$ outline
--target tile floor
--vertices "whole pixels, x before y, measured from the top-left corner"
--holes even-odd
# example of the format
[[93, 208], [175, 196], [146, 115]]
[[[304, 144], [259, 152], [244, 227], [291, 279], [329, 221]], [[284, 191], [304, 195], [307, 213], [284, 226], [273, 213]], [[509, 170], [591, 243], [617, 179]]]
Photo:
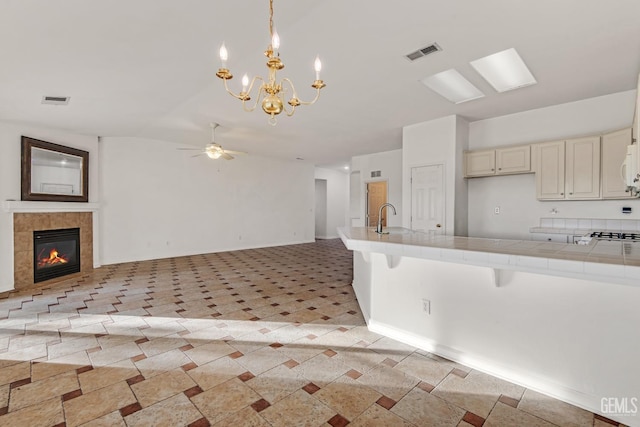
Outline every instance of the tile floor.
[[347, 426], [605, 426], [618, 424], [583, 410], [368, 331], [351, 287], [353, 258], [338, 239], [308, 244], [203, 255], [106, 266], [83, 278], [36, 290], [6, 294], [0, 297], [0, 425], [43, 426]]

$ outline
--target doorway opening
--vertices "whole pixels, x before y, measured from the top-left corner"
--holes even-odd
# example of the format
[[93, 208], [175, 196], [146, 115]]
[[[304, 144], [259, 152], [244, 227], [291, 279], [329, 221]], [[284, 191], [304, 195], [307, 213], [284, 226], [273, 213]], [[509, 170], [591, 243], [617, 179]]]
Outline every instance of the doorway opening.
[[321, 179], [315, 179], [315, 239], [326, 239], [327, 237], [327, 180]]
[[[367, 198], [366, 227], [377, 227], [379, 210], [381, 206], [387, 202], [387, 181], [367, 182]], [[386, 216], [386, 210], [383, 210], [382, 215], [382, 225], [387, 227]]]

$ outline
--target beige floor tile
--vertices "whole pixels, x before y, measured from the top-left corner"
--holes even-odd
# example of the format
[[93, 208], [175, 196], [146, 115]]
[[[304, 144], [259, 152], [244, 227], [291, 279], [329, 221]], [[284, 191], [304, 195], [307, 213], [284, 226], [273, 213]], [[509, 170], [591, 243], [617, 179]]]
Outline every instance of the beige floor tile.
[[84, 424], [82, 424], [82, 427], [127, 427], [119, 411], [116, 410], [96, 419], [95, 419]]
[[257, 401], [261, 398], [254, 390], [238, 379], [232, 379], [198, 395], [193, 397], [192, 401], [206, 418], [213, 424], [246, 407]]
[[518, 426], [537, 427], [551, 427], [555, 425], [521, 410], [516, 409], [502, 403], [498, 402], [487, 418], [484, 425], [486, 427]]
[[[19, 380], [30, 377], [30, 362], [19, 362], [11, 363], [14, 360], [10, 360], [10, 365], [2, 368], [0, 368], [0, 385], [8, 384], [13, 382]], [[6, 355], [2, 354], [2, 359]]]
[[62, 405], [60, 398], [53, 398], [37, 405], [33, 405], [17, 411], [9, 413], [0, 417], [0, 425], [7, 426], [49, 427], [64, 422], [65, 418]]
[[214, 424], [215, 427], [241, 426], [246, 427], [270, 427], [272, 426], [251, 407], [247, 407], [231, 415]]
[[262, 411], [260, 415], [273, 425], [284, 426], [318, 426], [323, 424], [334, 416], [335, 412], [323, 404], [303, 390], [298, 391]]
[[133, 391], [142, 407], [148, 407], [158, 402], [197, 385], [182, 369], [178, 368], [156, 376], [144, 381], [132, 385], [131, 388]]
[[364, 386], [348, 377], [344, 376], [338, 380], [324, 387], [312, 395], [317, 399], [341, 415], [349, 420], [353, 420], [379, 399], [382, 395], [378, 392], [368, 387]]
[[539, 393], [527, 389], [524, 394], [518, 408], [519, 409], [556, 424], [573, 427], [574, 426], [589, 426], [593, 425], [593, 414], [580, 408]]
[[237, 350], [223, 341], [216, 341], [201, 345], [200, 345], [184, 352], [190, 359], [200, 366], [227, 355], [235, 352]]
[[148, 379], [154, 376], [190, 363], [191, 361], [181, 350], [175, 349], [135, 362], [135, 365], [143, 376]]
[[9, 402], [10, 386], [9, 384], [4, 384], [6, 385], [0, 386], [0, 408], [3, 408], [8, 407]]
[[286, 397], [310, 382], [298, 372], [283, 365], [279, 365], [274, 368], [255, 377], [245, 383], [253, 389], [265, 399], [272, 404]]
[[246, 369], [234, 360], [233, 360], [228, 357], [223, 357], [196, 368], [187, 372], [188, 374], [203, 390], [207, 390], [231, 379], [247, 371]]
[[59, 343], [50, 345], [47, 347], [49, 359], [56, 359], [64, 356], [70, 354], [97, 347], [99, 344], [95, 336], [78, 336], [74, 335], [72, 339], [63, 339], [63, 341]]
[[120, 382], [64, 402], [64, 408], [67, 426], [72, 427], [82, 424], [102, 416], [133, 403], [136, 401], [135, 397], [126, 382]]
[[364, 348], [352, 347], [339, 352], [335, 357], [338, 360], [361, 373], [364, 373], [374, 368], [387, 358], [385, 356], [370, 349]]
[[78, 368], [92, 364], [85, 350], [79, 352], [70, 354], [57, 358], [32, 364], [31, 369], [31, 377], [32, 381], [37, 381], [52, 376], [61, 374], [65, 372], [74, 371]]
[[268, 346], [245, 355], [241, 358], [237, 359], [238, 363], [243, 366], [254, 375], [259, 375], [266, 371], [271, 369], [289, 360], [290, 358], [274, 349]]
[[420, 381], [416, 378], [408, 375], [401, 370], [388, 367], [385, 365], [380, 365], [359, 377], [357, 381], [363, 385], [374, 389], [384, 395], [396, 401], [398, 401], [414, 387]]
[[501, 394], [488, 387], [484, 387], [467, 379], [451, 374], [444, 379], [432, 392], [436, 396], [451, 402], [485, 419], [498, 400]]
[[153, 338], [149, 341], [139, 344], [140, 349], [149, 357], [175, 349], [183, 346], [189, 344], [183, 339], [178, 334], [174, 336], [167, 336], [159, 338]]
[[414, 353], [401, 361], [394, 369], [399, 369], [410, 375], [414, 376], [423, 381], [435, 386], [439, 384], [451, 371], [455, 366], [452, 364], [445, 362], [440, 362], [428, 357], [415, 353]]
[[139, 371], [130, 359], [125, 359], [109, 365], [102, 366], [86, 372], [79, 374], [78, 377], [82, 391], [85, 394], [128, 379], [139, 375]]
[[77, 376], [75, 372], [68, 372], [59, 375], [17, 387], [11, 390], [11, 397], [9, 406], [9, 410], [12, 412], [40, 402], [48, 400], [78, 389], [79, 387]]
[[118, 361], [133, 357], [142, 353], [136, 343], [127, 343], [121, 345], [90, 353], [89, 356], [94, 366], [104, 366], [112, 364]]
[[128, 427], [145, 427], [149, 426], [160, 427], [164, 427], [185, 426], [201, 418], [201, 414], [184, 394], [181, 393], [125, 417], [125, 420]]
[[417, 388], [414, 388], [395, 405], [391, 409], [392, 412], [420, 426], [429, 427], [438, 427], [457, 426], [467, 411], [458, 407], [451, 403], [432, 395]]
[[374, 404], [367, 409], [364, 413], [359, 416], [349, 424], [349, 426], [358, 427], [387, 427], [391, 426], [398, 427], [411, 427], [414, 425], [407, 421], [392, 412], [389, 411], [376, 404]]
[[293, 368], [311, 382], [321, 387], [335, 380], [351, 369], [348, 366], [333, 357], [328, 357], [321, 353]]

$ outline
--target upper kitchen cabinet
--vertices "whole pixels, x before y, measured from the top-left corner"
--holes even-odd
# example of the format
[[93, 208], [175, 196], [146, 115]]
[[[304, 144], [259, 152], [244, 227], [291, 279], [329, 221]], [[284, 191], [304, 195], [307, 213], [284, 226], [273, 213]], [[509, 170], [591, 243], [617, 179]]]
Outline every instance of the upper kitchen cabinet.
[[484, 150], [468, 152], [465, 152], [465, 177], [473, 177], [495, 175], [495, 150], [491, 150]]
[[566, 140], [566, 164], [565, 187], [565, 194], [567, 199], [596, 199], [600, 198], [600, 136]]
[[536, 145], [536, 194], [538, 199], [544, 200], [565, 199], [565, 141], [554, 141]]
[[541, 200], [584, 200], [600, 198], [600, 136], [594, 136], [563, 141], [559, 141], [537, 144], [536, 168], [536, 188], [537, 198]]
[[622, 165], [627, 153], [627, 146], [631, 144], [632, 136], [632, 129], [630, 128], [606, 134], [602, 136], [602, 197], [606, 199], [617, 199], [632, 198], [631, 192], [627, 191], [627, 187], [622, 175]]
[[523, 173], [527, 173], [531, 172], [531, 149], [529, 145], [524, 146], [519, 146], [476, 151], [470, 151], [465, 153], [465, 177], [474, 177]]

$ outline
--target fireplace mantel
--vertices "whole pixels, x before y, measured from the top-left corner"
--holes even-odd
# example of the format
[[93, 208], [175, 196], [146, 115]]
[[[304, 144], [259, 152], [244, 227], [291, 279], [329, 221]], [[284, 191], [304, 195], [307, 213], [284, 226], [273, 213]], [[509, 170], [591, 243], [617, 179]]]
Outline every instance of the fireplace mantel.
[[99, 203], [87, 203], [65, 202], [51, 202], [29, 201], [23, 201], [7, 200], [3, 202], [3, 211], [11, 213], [35, 213], [58, 212], [98, 212], [100, 205]]

